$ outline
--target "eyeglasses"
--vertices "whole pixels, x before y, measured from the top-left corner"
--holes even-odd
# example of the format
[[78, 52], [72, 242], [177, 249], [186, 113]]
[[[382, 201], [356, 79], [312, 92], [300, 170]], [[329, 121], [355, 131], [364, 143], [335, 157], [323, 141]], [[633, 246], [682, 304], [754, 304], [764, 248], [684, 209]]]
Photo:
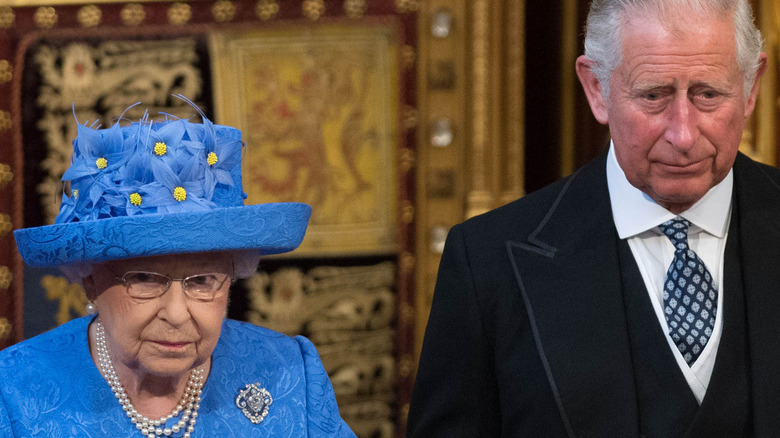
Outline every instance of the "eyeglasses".
[[151, 299], [159, 297], [166, 293], [174, 281], [181, 282], [183, 291], [187, 297], [200, 301], [209, 302], [214, 300], [223, 287], [230, 276], [223, 273], [212, 273], [192, 275], [181, 279], [174, 279], [160, 273], [141, 271], [129, 271], [120, 277], [109, 267], [109, 271], [113, 273], [116, 279], [126, 286], [127, 293], [130, 297], [138, 299]]

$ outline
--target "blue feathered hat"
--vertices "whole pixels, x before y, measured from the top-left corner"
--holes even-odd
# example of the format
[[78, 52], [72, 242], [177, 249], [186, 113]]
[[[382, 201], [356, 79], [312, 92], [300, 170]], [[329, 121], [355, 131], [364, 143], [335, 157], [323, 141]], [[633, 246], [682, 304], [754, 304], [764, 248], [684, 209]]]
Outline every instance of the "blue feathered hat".
[[309, 205], [298, 203], [279, 203], [244, 205], [245, 194], [242, 187], [241, 160], [243, 145], [240, 131], [232, 127], [212, 124], [201, 112], [202, 124], [168, 116], [162, 121], [151, 121], [147, 116], [128, 126], [114, 125], [106, 129], [79, 123], [71, 166], [61, 179], [70, 183], [70, 191], [63, 194], [60, 210], [53, 225], [15, 230], [14, 234], [19, 251], [26, 263], [34, 267], [61, 267], [73, 264], [94, 263], [118, 259], [158, 255], [213, 251], [256, 251], [261, 254], [276, 254], [294, 250], [302, 241], [311, 211]]

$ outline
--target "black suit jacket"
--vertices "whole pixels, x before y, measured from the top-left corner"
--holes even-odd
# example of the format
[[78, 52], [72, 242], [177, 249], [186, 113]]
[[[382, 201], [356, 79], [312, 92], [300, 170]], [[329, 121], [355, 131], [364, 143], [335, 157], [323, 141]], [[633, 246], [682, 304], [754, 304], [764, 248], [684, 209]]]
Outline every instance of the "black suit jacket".
[[[639, 434], [637, 400], [617, 255], [618, 239], [612, 216], [606, 179], [604, 154], [571, 176], [510, 204], [456, 226], [450, 231], [442, 258], [408, 420], [410, 438], [528, 436], [635, 436]], [[740, 223], [741, 261], [746, 305], [753, 430], [757, 436], [780, 436], [780, 171], [738, 155], [734, 167], [735, 212]]]

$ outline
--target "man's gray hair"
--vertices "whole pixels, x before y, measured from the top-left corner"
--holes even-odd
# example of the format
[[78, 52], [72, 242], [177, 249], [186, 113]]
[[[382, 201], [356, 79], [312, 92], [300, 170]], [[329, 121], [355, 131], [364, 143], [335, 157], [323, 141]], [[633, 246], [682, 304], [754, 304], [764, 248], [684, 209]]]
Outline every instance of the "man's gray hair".
[[[622, 59], [622, 47], [621, 32], [629, 18], [649, 15], [655, 17], [672, 32], [681, 30], [683, 25], [697, 26], [702, 15], [722, 17], [732, 14], [736, 36], [736, 50], [738, 66], [743, 75], [745, 97], [749, 93], [759, 65], [760, 54], [763, 42], [760, 32], [755, 25], [752, 10], [748, 0], [592, 0], [585, 30], [585, 56], [595, 63], [590, 68], [600, 82], [604, 99], [609, 103], [611, 72], [620, 66]], [[696, 13], [688, 16], [680, 14], [680, 8], [686, 8]]]

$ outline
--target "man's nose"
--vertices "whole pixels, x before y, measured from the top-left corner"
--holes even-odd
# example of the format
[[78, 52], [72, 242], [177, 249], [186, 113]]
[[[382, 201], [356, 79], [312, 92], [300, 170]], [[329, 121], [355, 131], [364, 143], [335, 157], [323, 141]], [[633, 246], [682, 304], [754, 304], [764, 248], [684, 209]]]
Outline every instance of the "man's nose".
[[668, 110], [668, 116], [665, 134], [665, 139], [677, 148], [683, 151], [690, 150], [695, 144], [699, 135], [698, 130], [698, 111], [690, 100], [685, 97], [678, 97], [671, 105]]

